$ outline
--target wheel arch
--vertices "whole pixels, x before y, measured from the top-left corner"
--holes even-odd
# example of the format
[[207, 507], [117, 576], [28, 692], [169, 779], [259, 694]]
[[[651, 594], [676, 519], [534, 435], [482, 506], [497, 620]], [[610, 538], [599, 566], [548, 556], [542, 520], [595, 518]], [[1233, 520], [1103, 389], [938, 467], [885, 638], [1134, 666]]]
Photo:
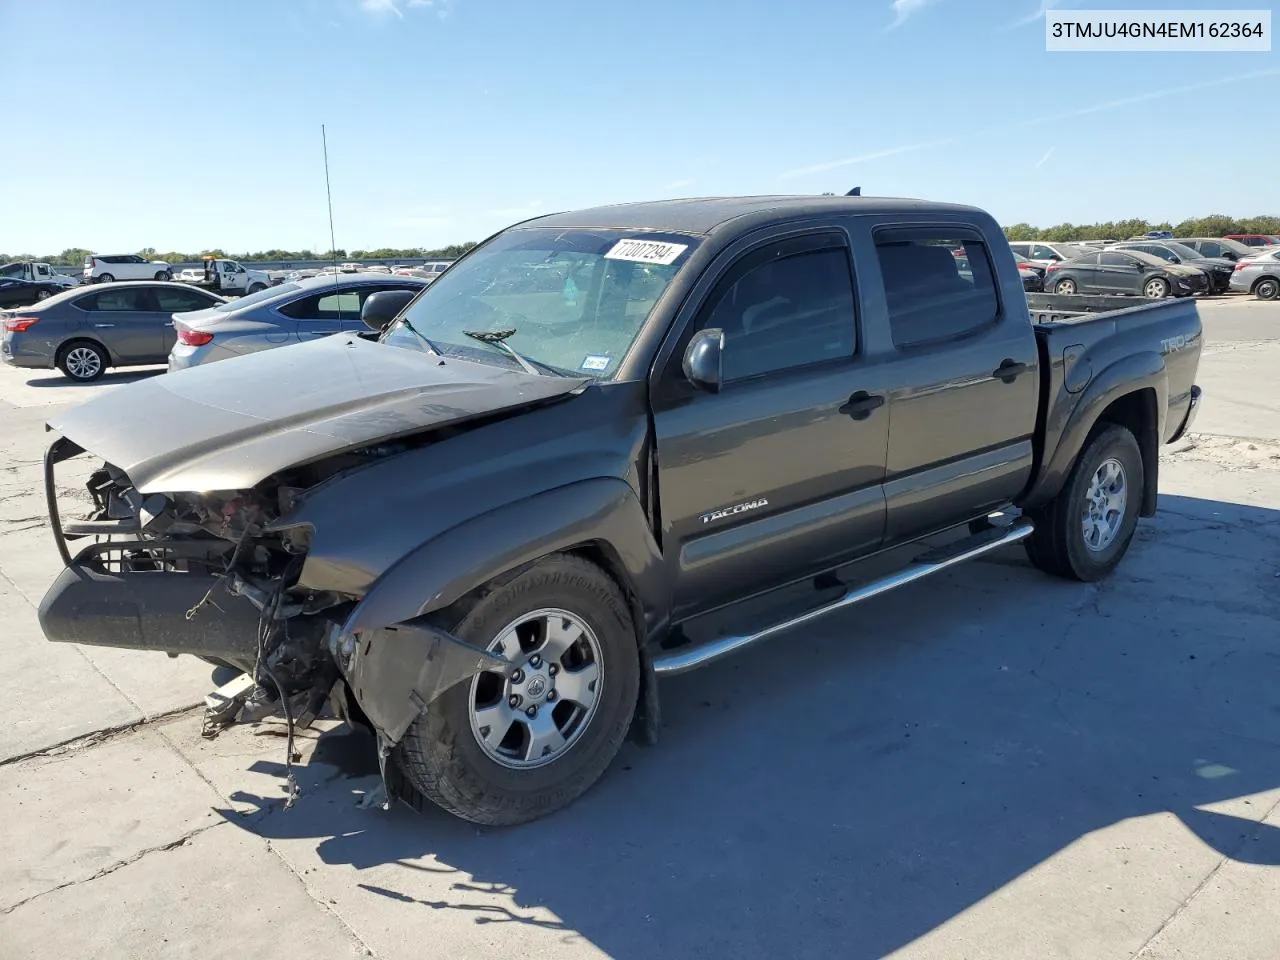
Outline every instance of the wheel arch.
[[659, 721], [656, 686], [646, 640], [666, 626], [670, 605], [660, 553], [634, 489], [618, 478], [601, 478], [576, 482], [520, 500], [457, 525], [418, 547], [384, 572], [339, 628], [340, 637], [354, 637], [357, 654], [344, 671], [362, 710], [386, 741], [396, 743], [414, 717], [447, 688], [475, 671], [483, 651], [445, 633], [430, 618], [499, 578], [507, 578], [550, 555], [569, 554], [591, 561], [613, 579], [625, 597], [632, 614], [641, 669], [641, 689], [631, 734], [644, 742], [654, 742]]
[[1153, 351], [1144, 351], [1119, 361], [1095, 376], [1067, 417], [1052, 455], [1021, 504], [1031, 509], [1044, 505], [1059, 493], [1075, 462], [1093, 434], [1102, 426], [1114, 424], [1126, 427], [1135, 435], [1142, 455], [1144, 478], [1140, 516], [1149, 517], [1155, 515], [1158, 489], [1159, 445], [1164, 434], [1168, 399], [1168, 379], [1163, 357]]

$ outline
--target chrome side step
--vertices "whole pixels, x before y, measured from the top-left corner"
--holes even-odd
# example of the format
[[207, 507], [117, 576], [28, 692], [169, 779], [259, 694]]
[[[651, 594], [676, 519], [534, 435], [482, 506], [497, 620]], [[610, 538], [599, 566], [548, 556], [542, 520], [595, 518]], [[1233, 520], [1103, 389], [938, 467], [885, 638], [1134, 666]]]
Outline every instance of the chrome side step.
[[850, 590], [837, 600], [751, 634], [724, 637], [688, 648], [675, 650], [654, 656], [654, 671], [660, 675], [680, 674], [711, 663], [756, 643], [805, 624], [834, 611], [851, 606], [1003, 547], [1023, 540], [1033, 532], [1031, 520], [1020, 519], [1008, 527], [994, 529], [921, 554], [910, 565], [887, 576]]

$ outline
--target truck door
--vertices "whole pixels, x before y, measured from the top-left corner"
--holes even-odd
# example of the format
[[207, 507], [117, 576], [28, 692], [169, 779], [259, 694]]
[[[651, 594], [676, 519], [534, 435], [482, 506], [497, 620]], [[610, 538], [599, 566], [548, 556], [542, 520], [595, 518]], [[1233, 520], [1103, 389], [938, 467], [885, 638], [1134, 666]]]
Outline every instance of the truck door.
[[[707, 270], [673, 327], [651, 390], [655, 426], [663, 551], [669, 562], [675, 615], [685, 617], [826, 568], [880, 546], [884, 523], [883, 475], [888, 422], [884, 370], [860, 358], [852, 263], [845, 233], [829, 228], [737, 245]], [[683, 353], [696, 330], [723, 330], [723, 384], [717, 393], [695, 387], [682, 373]]]
[[219, 275], [221, 280], [221, 292], [238, 294], [244, 292], [244, 286], [242, 280], [243, 275], [238, 272], [238, 265], [235, 261], [223, 260], [218, 260]]
[[[872, 229], [875, 259], [894, 352], [895, 381], [889, 397], [890, 426], [884, 487], [887, 509], [886, 545], [921, 536], [1004, 505], [1022, 490], [1030, 478], [1038, 400], [1038, 349], [1020, 284], [1001, 286], [989, 247], [979, 226], [883, 222]], [[956, 247], [963, 247], [964, 265], [952, 254]]]

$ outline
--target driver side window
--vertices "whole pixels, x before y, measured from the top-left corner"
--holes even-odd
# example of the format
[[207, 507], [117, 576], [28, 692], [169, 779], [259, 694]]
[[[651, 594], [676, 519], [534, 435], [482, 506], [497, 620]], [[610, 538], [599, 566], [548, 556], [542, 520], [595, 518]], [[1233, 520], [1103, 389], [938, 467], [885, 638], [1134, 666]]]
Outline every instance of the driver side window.
[[855, 301], [848, 251], [841, 245], [814, 249], [814, 237], [776, 243], [746, 256], [721, 280], [704, 307], [698, 327], [724, 330], [723, 373], [726, 383], [821, 362], [853, 357], [855, 349]]

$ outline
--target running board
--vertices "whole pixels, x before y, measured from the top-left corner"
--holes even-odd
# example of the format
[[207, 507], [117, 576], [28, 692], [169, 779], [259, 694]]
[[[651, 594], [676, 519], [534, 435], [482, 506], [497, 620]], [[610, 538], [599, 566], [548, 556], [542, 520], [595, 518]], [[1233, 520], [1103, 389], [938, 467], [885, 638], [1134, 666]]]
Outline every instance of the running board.
[[1024, 540], [1034, 531], [1032, 521], [1021, 519], [1006, 528], [999, 527], [926, 552], [916, 557], [910, 565], [889, 575], [850, 590], [837, 600], [751, 634], [724, 637], [698, 645], [689, 649], [677, 650], [654, 656], [654, 671], [659, 675], [676, 675], [704, 666], [754, 644], [810, 622], [827, 614], [859, 603], [1011, 544]]

